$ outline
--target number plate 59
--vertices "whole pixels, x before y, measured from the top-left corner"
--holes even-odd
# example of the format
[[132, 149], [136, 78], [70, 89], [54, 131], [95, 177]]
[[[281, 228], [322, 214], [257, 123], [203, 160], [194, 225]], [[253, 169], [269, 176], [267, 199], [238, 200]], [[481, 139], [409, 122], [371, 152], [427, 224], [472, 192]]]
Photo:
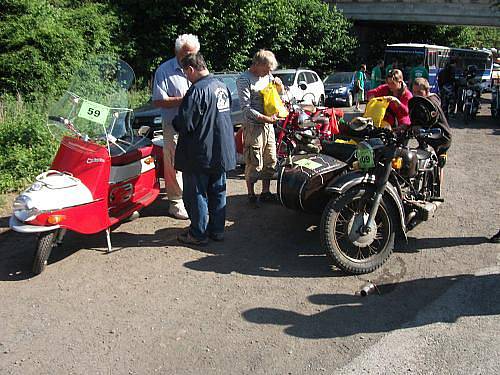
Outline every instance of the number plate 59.
[[78, 114], [78, 117], [103, 125], [104, 125], [109, 114], [110, 108], [97, 103], [92, 102], [87, 100], [83, 100], [81, 107]]

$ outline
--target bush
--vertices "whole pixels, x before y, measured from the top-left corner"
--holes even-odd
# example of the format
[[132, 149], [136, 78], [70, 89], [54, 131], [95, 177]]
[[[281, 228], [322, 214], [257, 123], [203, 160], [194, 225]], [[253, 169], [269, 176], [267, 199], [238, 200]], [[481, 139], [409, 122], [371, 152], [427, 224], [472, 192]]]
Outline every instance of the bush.
[[41, 105], [27, 105], [19, 97], [3, 96], [0, 101], [0, 193], [17, 191], [29, 185], [37, 175], [48, 168], [54, 155], [57, 145], [50, 134], [46, 125], [46, 113]]
[[60, 90], [66, 88], [65, 83], [77, 66], [90, 55], [102, 52], [113, 53], [118, 49], [112, 44], [112, 38], [118, 25], [118, 18], [109, 5], [88, 2], [78, 2], [70, 0], [2, 0], [3, 9], [0, 13], [0, 70], [0, 86], [7, 92], [13, 94], [19, 93], [28, 99], [34, 99], [38, 95], [48, 95], [59, 94]]

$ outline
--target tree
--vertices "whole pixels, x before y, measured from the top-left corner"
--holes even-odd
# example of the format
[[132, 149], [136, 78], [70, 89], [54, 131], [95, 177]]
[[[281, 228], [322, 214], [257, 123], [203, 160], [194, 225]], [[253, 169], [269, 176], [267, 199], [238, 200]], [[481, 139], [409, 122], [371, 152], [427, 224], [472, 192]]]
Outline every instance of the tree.
[[65, 87], [72, 72], [88, 55], [105, 51], [109, 53], [117, 50], [112, 41], [112, 37], [118, 24], [117, 16], [109, 6], [88, 1], [80, 2], [65, 0], [4, 0], [4, 11], [0, 16], [0, 76], [0, 86], [3, 91], [13, 93], [17, 92], [29, 97], [35, 96], [39, 93], [49, 96]]
[[268, 48], [275, 53], [281, 65], [287, 67], [307, 66], [322, 71], [331, 70], [337, 65], [347, 62], [357, 42], [351, 35], [351, 25], [338, 11], [319, 0], [236, 0], [223, 2], [214, 0], [208, 0], [195, 2], [186, 0], [161, 2], [153, 0], [111, 0], [126, 16], [126, 22], [122, 23], [125, 39], [129, 40], [127, 52], [139, 76], [149, 76], [160, 63], [159, 56], [165, 59], [174, 55], [173, 47], [176, 36], [183, 33], [193, 33], [199, 36], [204, 54], [212, 70], [242, 70], [247, 67], [252, 55], [260, 48]]

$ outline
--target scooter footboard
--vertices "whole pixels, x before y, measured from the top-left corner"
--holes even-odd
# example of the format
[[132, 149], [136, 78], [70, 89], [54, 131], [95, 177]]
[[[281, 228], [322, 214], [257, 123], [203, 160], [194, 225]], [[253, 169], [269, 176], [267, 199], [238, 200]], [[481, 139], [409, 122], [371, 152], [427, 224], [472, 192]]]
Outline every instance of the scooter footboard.
[[324, 187], [335, 177], [347, 169], [347, 164], [328, 155], [320, 154], [309, 154], [292, 156], [291, 163], [281, 166], [278, 175], [278, 196], [282, 205], [291, 209], [305, 211], [315, 213], [321, 213], [330, 196], [324, 192]]

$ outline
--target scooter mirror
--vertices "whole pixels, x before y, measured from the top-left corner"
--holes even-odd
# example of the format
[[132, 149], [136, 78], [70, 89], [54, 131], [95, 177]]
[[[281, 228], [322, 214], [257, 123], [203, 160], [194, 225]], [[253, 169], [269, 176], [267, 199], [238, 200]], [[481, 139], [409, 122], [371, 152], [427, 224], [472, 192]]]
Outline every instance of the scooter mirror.
[[146, 137], [150, 130], [150, 126], [144, 125], [139, 128], [138, 133], [141, 136]]

